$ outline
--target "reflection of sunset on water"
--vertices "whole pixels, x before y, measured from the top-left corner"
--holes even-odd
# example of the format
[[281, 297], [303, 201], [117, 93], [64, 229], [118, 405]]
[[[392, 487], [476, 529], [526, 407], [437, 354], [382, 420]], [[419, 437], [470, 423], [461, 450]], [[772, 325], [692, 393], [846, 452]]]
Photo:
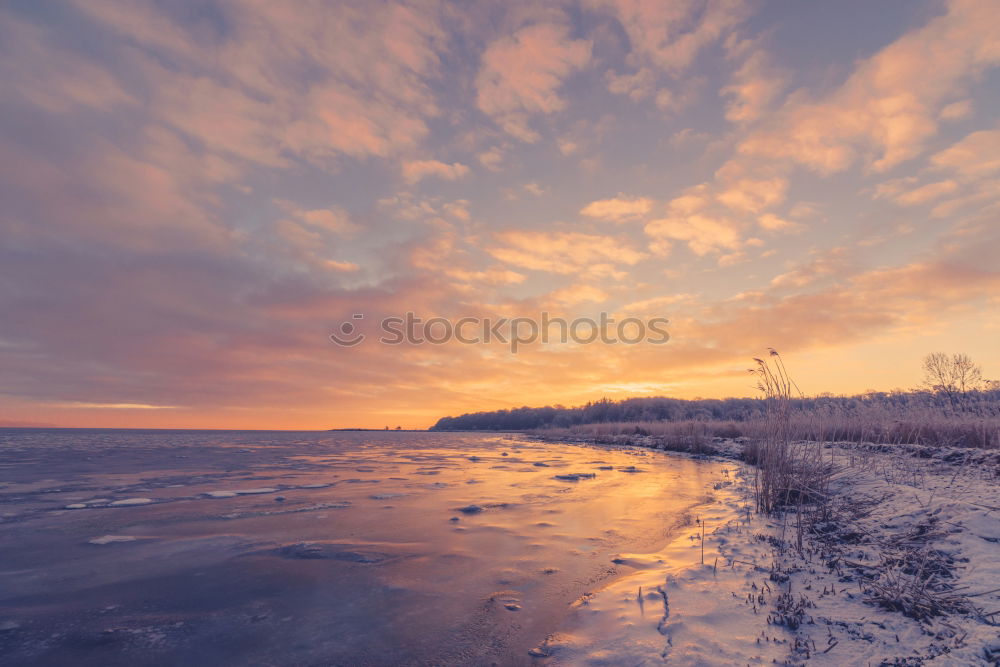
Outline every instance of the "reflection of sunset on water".
[[[160, 645], [145, 648], [145, 656], [202, 656], [224, 636], [228, 659], [269, 656], [282, 665], [316, 660], [353, 662], [361, 655], [379, 664], [523, 662], [568, 613], [571, 603], [636, 567], [618, 558], [622, 553], [656, 552], [690, 522], [689, 508], [705, 500], [707, 483], [718, 476], [721, 465], [641, 450], [540, 443], [494, 434], [185, 432], [147, 433], [141, 446], [75, 431], [48, 432], [33, 443], [9, 441], [8, 493], [22, 498], [6, 515], [0, 545], [6, 565], [19, 571], [46, 571], [46, 578], [2, 576], [6, 596], [16, 596], [18, 619], [42, 628], [86, 609], [108, 609], [93, 617], [76, 617], [80, 633], [97, 632], [109, 625], [142, 628], [164, 635]], [[113, 642], [75, 654], [71, 639], [52, 640], [44, 655], [109, 658], [122, 649]], [[101, 464], [81, 475], [80, 457], [92, 457]], [[187, 664], [207, 664], [203, 656]]]

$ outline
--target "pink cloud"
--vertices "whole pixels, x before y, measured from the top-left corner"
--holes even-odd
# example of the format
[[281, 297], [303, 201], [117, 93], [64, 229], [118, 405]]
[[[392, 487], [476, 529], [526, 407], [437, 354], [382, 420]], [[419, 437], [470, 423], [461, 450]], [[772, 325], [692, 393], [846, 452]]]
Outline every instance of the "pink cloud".
[[[342, 155], [385, 155], [414, 146], [427, 132], [426, 120], [440, 113], [427, 83], [437, 75], [444, 38], [434, 8], [424, 13], [394, 2], [379, 12], [368, 12], [360, 7], [340, 6], [335, 11], [324, 3], [302, 2], [292, 8], [266, 2], [226, 3], [222, 7], [230, 28], [225, 38], [215, 41], [197, 39], [195, 31], [184, 29], [153, 6], [80, 3], [81, 9], [143, 48], [130, 53], [149, 79], [157, 82], [153, 109], [161, 120], [213, 149], [240, 159], [268, 165], [283, 165], [286, 152], [319, 161]], [[188, 67], [165, 67], [143, 53], [152, 50]], [[312, 70], [310, 78], [290, 77], [288, 72]]]
[[617, 197], [592, 202], [579, 211], [583, 216], [619, 223], [642, 218], [652, 210], [653, 204], [652, 199], [641, 197], [627, 197], [622, 194]]
[[944, 170], [951, 170], [963, 178], [972, 179], [986, 176], [1000, 172], [1000, 129], [984, 130], [971, 133], [950, 147], [932, 156], [930, 162], [936, 168]]
[[451, 181], [458, 180], [469, 173], [469, 167], [460, 163], [449, 164], [436, 160], [414, 160], [403, 162], [401, 168], [404, 181], [408, 184], [414, 184], [428, 177], [435, 177]]
[[646, 61], [657, 67], [672, 73], [677, 73], [689, 67], [702, 49], [716, 41], [744, 19], [747, 14], [745, 4], [737, 0], [682, 0], [674, 2], [661, 2], [657, 0], [593, 0], [592, 6], [612, 11], [628, 35], [635, 61]]
[[994, 28], [995, 5], [988, 0], [956, 0], [949, 3], [947, 14], [930, 19], [924, 26], [906, 34], [871, 57], [860, 61], [851, 76], [833, 92], [813, 100], [803, 90], [791, 96], [778, 113], [742, 141], [739, 149], [744, 155], [773, 159], [787, 159], [823, 173], [843, 170], [860, 158], [873, 171], [882, 172], [919, 154], [938, 129], [937, 120], [943, 107], [964, 95], [967, 86], [986, 68], [1000, 64], [1000, 41]]
[[758, 121], [769, 111], [787, 84], [785, 80], [786, 73], [774, 65], [766, 51], [752, 40], [739, 40], [731, 36], [727, 43], [730, 59], [740, 63], [739, 68], [734, 72], [731, 82], [720, 91], [728, 100], [726, 111], [726, 119], [738, 123], [749, 123]]
[[591, 58], [591, 45], [588, 41], [570, 38], [566, 25], [554, 23], [538, 23], [521, 28], [512, 34], [499, 38], [488, 46], [483, 54], [481, 66], [476, 78], [477, 105], [480, 110], [496, 119], [506, 132], [524, 141], [534, 142], [539, 135], [528, 126], [528, 115], [535, 113], [552, 113], [564, 109], [567, 103], [558, 90], [568, 75], [584, 67]]
[[[111, 111], [118, 107], [137, 104], [137, 99], [127, 91], [117, 77], [102, 67], [78, 58], [46, 38], [41, 28], [7, 16], [0, 20], [0, 77], [5, 83], [6, 94], [20, 95], [39, 108], [56, 113], [70, 113], [83, 108]], [[31, 67], [23, 67], [23, 62], [31, 62]]]

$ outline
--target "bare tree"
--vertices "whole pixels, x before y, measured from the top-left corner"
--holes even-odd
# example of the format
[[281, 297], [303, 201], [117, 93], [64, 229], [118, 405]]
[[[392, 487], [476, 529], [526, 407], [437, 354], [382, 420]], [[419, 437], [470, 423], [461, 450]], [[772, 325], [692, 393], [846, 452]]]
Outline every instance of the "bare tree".
[[969, 393], [985, 389], [986, 383], [982, 375], [981, 367], [974, 363], [968, 355], [958, 353], [950, 355], [939, 352], [929, 354], [923, 358], [923, 366], [924, 376], [923, 385], [932, 392], [946, 396], [953, 406], [961, 404], [967, 398]]

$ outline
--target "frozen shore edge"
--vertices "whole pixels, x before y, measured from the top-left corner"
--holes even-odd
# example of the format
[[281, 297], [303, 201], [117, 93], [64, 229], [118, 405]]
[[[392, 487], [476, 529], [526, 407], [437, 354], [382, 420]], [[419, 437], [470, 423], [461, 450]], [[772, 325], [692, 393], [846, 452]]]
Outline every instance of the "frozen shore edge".
[[[733, 440], [718, 440], [711, 456], [669, 451], [671, 455], [726, 461], [725, 473], [704, 503], [692, 510], [691, 522], [663, 549], [653, 554], [621, 554], [620, 559], [637, 569], [577, 601], [563, 625], [534, 652], [540, 663], [557, 665], [646, 664], [693, 665], [1000, 665], [1000, 613], [1000, 574], [1000, 494], [996, 480], [995, 452], [946, 448], [890, 448], [849, 443], [823, 444], [840, 469], [832, 488], [836, 513], [828, 534], [808, 535], [800, 552], [789, 543], [794, 513], [769, 517], [755, 513], [751, 498], [753, 468], [741, 461], [742, 446]], [[917, 575], [961, 596], [968, 606], [919, 620], [879, 602], [876, 585], [891, 579]], [[908, 572], [907, 554], [927, 553], [940, 573]], [[653, 438], [632, 435], [610, 445], [662, 449]], [[609, 445], [586, 438], [557, 438], [564, 442]], [[703, 565], [701, 534], [705, 526]]]

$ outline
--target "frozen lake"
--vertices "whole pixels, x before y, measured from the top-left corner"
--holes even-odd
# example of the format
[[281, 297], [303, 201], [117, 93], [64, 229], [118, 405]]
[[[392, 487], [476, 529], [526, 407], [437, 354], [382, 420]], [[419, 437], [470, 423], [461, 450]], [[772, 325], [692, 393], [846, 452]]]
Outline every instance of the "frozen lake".
[[613, 561], [617, 553], [654, 552], [687, 520], [687, 511], [703, 499], [720, 466], [657, 452], [535, 442], [510, 434], [351, 432], [0, 430], [0, 663], [26, 665], [533, 664], [528, 651], [557, 629], [573, 601], [632, 570]]

